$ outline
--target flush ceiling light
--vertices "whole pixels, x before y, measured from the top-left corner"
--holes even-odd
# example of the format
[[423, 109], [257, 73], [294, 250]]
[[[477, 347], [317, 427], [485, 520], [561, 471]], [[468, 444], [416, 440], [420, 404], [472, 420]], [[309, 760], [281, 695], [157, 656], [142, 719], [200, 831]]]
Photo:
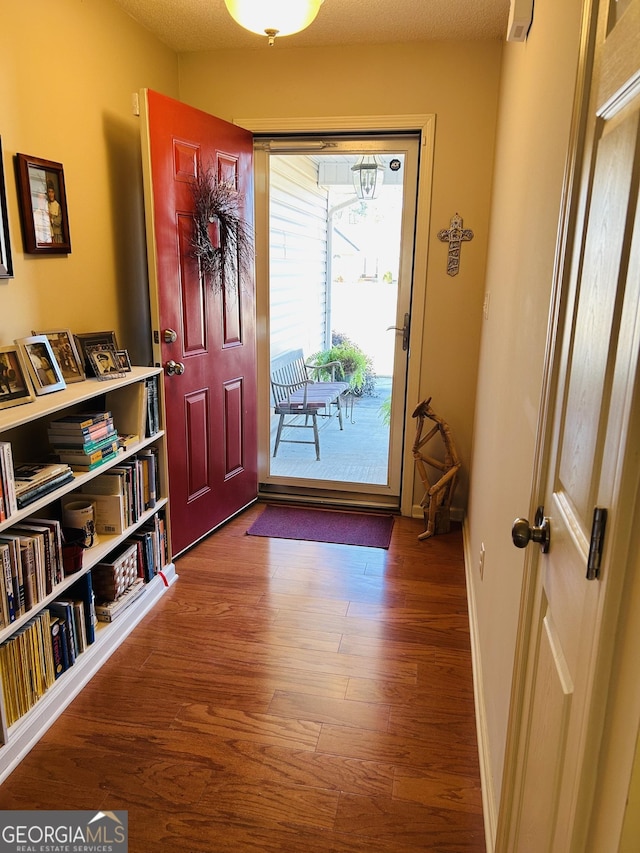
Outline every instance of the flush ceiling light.
[[323, 0], [224, 0], [227, 9], [236, 22], [249, 31], [262, 35], [266, 34], [269, 39], [269, 44], [273, 45], [276, 35], [285, 36], [301, 31], [310, 25], [316, 17]]
[[375, 198], [377, 193], [383, 182], [384, 174], [384, 167], [380, 159], [377, 155], [364, 155], [359, 158], [357, 163], [351, 167], [353, 174], [353, 181], [355, 190], [358, 198], [366, 200], [371, 200]]

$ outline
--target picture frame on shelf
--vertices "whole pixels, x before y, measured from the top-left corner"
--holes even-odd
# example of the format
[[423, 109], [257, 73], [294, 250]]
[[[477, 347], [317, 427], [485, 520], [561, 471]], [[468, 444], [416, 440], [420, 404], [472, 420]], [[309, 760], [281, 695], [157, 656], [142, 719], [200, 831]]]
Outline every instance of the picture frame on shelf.
[[118, 362], [119, 369], [123, 372], [131, 372], [132, 368], [128, 350], [116, 350], [116, 354]]
[[23, 355], [36, 395], [43, 395], [64, 389], [66, 384], [50, 343], [46, 335], [36, 335], [16, 340], [15, 342]]
[[98, 345], [88, 347], [87, 352], [92, 365], [95, 376], [101, 381], [123, 377], [124, 373], [120, 368], [117, 352], [113, 347]]
[[84, 370], [87, 377], [92, 377], [96, 376], [93, 365], [89, 357], [88, 348], [99, 346], [111, 347], [115, 352], [119, 349], [114, 331], [97, 331], [80, 334], [75, 334], [75, 338], [79, 354], [83, 363]]
[[1, 138], [0, 141], [0, 279], [13, 278], [13, 269], [7, 208], [6, 195]]
[[35, 396], [29, 377], [28, 371], [21, 352], [17, 345], [0, 346], [0, 410], [33, 401]]
[[63, 166], [56, 162], [19, 153], [16, 156], [16, 172], [19, 202], [23, 229], [23, 241], [25, 253], [42, 255], [53, 254], [69, 254], [71, 250], [68, 213]]
[[70, 330], [37, 331], [33, 330], [32, 335], [45, 335], [48, 339], [66, 384], [83, 381], [85, 377], [83, 362], [77, 349], [73, 334]]

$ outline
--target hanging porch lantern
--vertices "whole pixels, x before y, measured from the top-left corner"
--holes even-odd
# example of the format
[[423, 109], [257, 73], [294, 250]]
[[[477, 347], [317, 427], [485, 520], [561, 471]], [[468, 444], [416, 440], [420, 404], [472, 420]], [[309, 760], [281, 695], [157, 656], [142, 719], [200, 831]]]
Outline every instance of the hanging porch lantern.
[[375, 198], [384, 180], [384, 166], [377, 155], [362, 155], [356, 164], [351, 167], [353, 174], [353, 183], [358, 198], [365, 200], [371, 200]]

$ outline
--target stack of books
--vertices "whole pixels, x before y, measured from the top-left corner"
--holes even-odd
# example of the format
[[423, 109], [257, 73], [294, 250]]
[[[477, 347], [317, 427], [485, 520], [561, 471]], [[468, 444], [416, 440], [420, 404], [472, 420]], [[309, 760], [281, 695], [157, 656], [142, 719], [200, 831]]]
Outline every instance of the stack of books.
[[48, 429], [49, 441], [58, 459], [67, 464], [76, 471], [89, 471], [116, 457], [120, 449], [117, 432], [110, 411], [88, 412], [66, 416], [50, 423]]
[[68, 464], [61, 462], [59, 463], [22, 463], [14, 467], [14, 479], [17, 504], [19, 509], [28, 506], [40, 498], [59, 488], [66, 483], [73, 480], [73, 471]]
[[128, 608], [145, 590], [145, 584], [143, 578], [137, 578], [130, 586], [113, 601], [109, 601], [97, 602], [95, 606], [96, 617], [99, 622], [112, 622]]
[[78, 657], [95, 639], [95, 629], [96, 621], [90, 571], [66, 590], [64, 598], [52, 601], [21, 626], [19, 630], [0, 644], [0, 675], [8, 725], [12, 725], [32, 708], [52, 685], [58, 677], [75, 663]]
[[2, 578], [0, 585], [0, 627], [5, 627], [36, 606], [62, 582], [64, 577], [61, 525], [58, 519], [28, 518], [0, 532], [0, 569]]
[[55, 672], [52, 653], [50, 615], [48, 610], [44, 609], [24, 624], [19, 631], [0, 645], [0, 672], [2, 679], [7, 725], [11, 725], [33, 707], [55, 681]]

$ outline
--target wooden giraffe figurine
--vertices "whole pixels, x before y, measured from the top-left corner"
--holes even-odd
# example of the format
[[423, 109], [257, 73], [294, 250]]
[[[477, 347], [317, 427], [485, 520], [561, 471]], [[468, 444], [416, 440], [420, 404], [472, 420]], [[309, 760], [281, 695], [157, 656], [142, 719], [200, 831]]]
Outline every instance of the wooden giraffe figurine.
[[[435, 414], [430, 405], [431, 397], [416, 406], [412, 416], [418, 420], [413, 450], [413, 454], [418, 472], [426, 491], [421, 502], [426, 522], [426, 529], [418, 538], [422, 540], [439, 533], [450, 532], [450, 508], [458, 472], [461, 466], [456, 450], [450, 428], [447, 423]], [[437, 459], [422, 452], [422, 448], [436, 436], [441, 436], [444, 452], [444, 460]], [[429, 479], [427, 465], [441, 472], [442, 476], [432, 485]], [[433, 421], [435, 425], [423, 436], [426, 419]]]

